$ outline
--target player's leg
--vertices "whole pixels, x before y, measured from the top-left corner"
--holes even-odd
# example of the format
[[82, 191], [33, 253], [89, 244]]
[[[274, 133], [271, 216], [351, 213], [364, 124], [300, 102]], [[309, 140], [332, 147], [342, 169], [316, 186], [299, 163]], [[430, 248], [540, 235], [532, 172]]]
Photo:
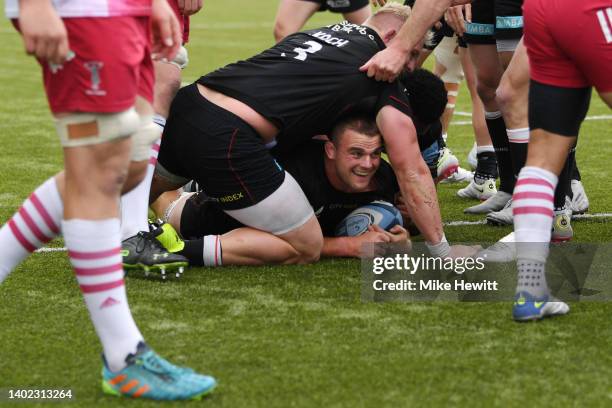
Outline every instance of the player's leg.
[[[210, 199], [216, 200], [225, 212], [244, 225], [265, 231], [286, 241], [300, 254], [295, 262], [311, 262], [318, 259], [323, 242], [322, 233], [306, 197], [291, 175], [285, 172], [272, 157], [259, 136], [252, 127], [237, 116], [202, 97], [195, 84], [182, 89], [174, 99], [161, 146], [152, 189], [152, 199], [156, 199], [158, 194], [169, 189], [175, 189], [191, 180], [196, 180]], [[210, 253], [220, 254], [222, 249]], [[195, 105], [194, 98], [200, 102]]]
[[[462, 70], [460, 59], [457, 49], [457, 42], [455, 37], [443, 37], [437, 46], [434, 51], [435, 58], [434, 74], [441, 78], [447, 92], [447, 104], [441, 118], [442, 128], [442, 136], [445, 143], [447, 138], [449, 124], [452, 119], [454, 112], [460, 84], [464, 76]], [[458, 160], [448, 147], [443, 147], [440, 156], [438, 167], [439, 170], [437, 176], [437, 181], [443, 180], [442, 183], [455, 182], [470, 182], [473, 176], [471, 172], [457, 166]], [[444, 168], [446, 162], [452, 162], [456, 170], [447, 177], [444, 177], [447, 173]]]
[[299, 31], [313, 14], [319, 10], [322, 2], [314, 0], [280, 0], [274, 25], [273, 33], [276, 42], [278, 42], [288, 35]]
[[476, 87], [477, 81], [473, 65], [467, 48], [459, 46], [459, 50], [462, 66], [466, 81], [466, 85], [470, 94], [472, 109], [472, 126], [474, 131], [475, 143], [473, 159], [468, 158], [468, 160], [475, 171], [475, 178], [477, 174], [480, 180], [496, 180], [498, 176], [497, 162], [494, 149], [488, 131], [485, 120], [484, 111], [484, 106], [478, 94]]
[[[138, 163], [138, 167], [147, 166], [142, 180], [135, 188], [123, 195], [121, 200], [122, 222], [122, 238], [126, 239], [135, 235], [140, 231], [148, 231], [147, 217], [150, 185], [160, 141], [159, 138], [154, 141], [148, 157]], [[181, 72], [179, 67], [172, 63], [155, 61], [154, 65], [155, 71], [154, 102], [154, 121], [161, 136], [171, 101], [180, 87], [181, 81]], [[153, 112], [147, 112], [150, 116]]]
[[[132, 159], [132, 169], [137, 166], [141, 169], [145, 168], [144, 178], [135, 188], [122, 196], [121, 204], [122, 218], [122, 244], [124, 267], [128, 269], [142, 269], [147, 273], [151, 271], [159, 272], [165, 280], [167, 272], [176, 271], [180, 274], [188, 264], [188, 260], [177, 254], [170, 254], [154, 237], [163, 231], [153, 229], [149, 232], [148, 215], [148, 207], [151, 184], [160, 143], [160, 139], [172, 99], [180, 87], [181, 81], [181, 70], [187, 63], [188, 59], [186, 50], [182, 48], [175, 60], [168, 62], [154, 62], [155, 76], [154, 97], [154, 103], [153, 107], [148, 103], [146, 95], [137, 99], [137, 107], [141, 116], [148, 120], [148, 129], [152, 137], [142, 141], [141, 153], [134, 151]], [[143, 82], [148, 83], [150, 78], [145, 78]], [[151, 148], [149, 141], [154, 138]], [[146, 93], [146, 86], [141, 93]]]
[[361, 24], [370, 17], [372, 13], [369, 0], [351, 0], [350, 10], [342, 11], [344, 19], [351, 23], [356, 24]]
[[0, 284], [15, 267], [34, 251], [48, 242], [60, 233], [60, 223], [63, 212], [63, 202], [59, 183], [54, 175], [37, 188], [21, 206], [18, 210], [0, 229]]
[[[456, 193], [461, 197], [470, 197], [488, 200], [484, 203], [464, 210], [470, 213], [484, 213], [501, 209], [510, 198], [514, 180], [513, 176], [504, 120], [495, 99], [495, 91], [503, 72], [497, 56], [497, 51], [494, 44], [469, 43], [469, 51], [474, 67], [477, 79], [477, 91], [485, 110], [485, 122], [494, 147], [500, 178], [500, 187], [498, 192], [492, 179], [482, 177], [490, 174], [479, 171], [472, 184]], [[486, 148], [482, 148], [481, 153], [487, 152]]]

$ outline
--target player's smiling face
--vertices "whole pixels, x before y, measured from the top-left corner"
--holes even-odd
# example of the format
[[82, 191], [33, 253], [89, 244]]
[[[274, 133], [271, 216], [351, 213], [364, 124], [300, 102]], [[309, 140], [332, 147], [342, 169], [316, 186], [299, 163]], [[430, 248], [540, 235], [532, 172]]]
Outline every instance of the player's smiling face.
[[368, 191], [372, 189], [371, 183], [373, 177], [380, 165], [382, 146], [380, 136], [369, 136], [347, 129], [338, 142], [335, 148], [334, 168], [337, 176], [334, 184], [339, 184], [334, 186], [342, 191], [354, 193]]

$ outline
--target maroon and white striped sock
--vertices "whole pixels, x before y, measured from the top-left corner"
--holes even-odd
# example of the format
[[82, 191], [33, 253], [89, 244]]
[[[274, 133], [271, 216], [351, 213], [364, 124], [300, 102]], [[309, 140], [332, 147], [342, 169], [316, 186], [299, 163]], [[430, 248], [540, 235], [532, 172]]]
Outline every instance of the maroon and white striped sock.
[[125, 365], [125, 359], [128, 354], [136, 352], [137, 345], [143, 338], [134, 321], [129, 308], [123, 277], [124, 277], [120, 244], [120, 219], [92, 220], [73, 219], [62, 221], [62, 229], [70, 260], [76, 273], [76, 277], [95, 328], [103, 347], [108, 366], [113, 372], [122, 369]]
[[0, 230], [0, 282], [2, 282], [15, 267], [35, 250], [41, 247], [60, 233], [60, 224], [63, 213], [63, 203], [53, 176], [36, 189], [13, 216]]
[[554, 193], [558, 179], [556, 175], [546, 170], [531, 166], [525, 166], [520, 172], [515, 187], [512, 202], [514, 221], [514, 227], [517, 249], [518, 284], [517, 291], [526, 291], [535, 296], [542, 296], [548, 293], [545, 275], [545, 265], [548, 254], [553, 219]]

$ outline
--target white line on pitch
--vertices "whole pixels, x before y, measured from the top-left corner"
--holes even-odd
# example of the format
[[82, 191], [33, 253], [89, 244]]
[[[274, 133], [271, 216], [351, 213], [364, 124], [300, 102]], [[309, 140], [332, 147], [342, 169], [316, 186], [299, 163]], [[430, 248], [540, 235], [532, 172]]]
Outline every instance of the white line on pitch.
[[[445, 226], [450, 226], [448, 227], [457, 226], [466, 226], [486, 224], [486, 220], [480, 220], [476, 221], [450, 221], [442, 224]], [[578, 219], [601, 218], [612, 218], [612, 213], [598, 213], [594, 214], [580, 214], [572, 216], [572, 219]], [[44, 247], [36, 250], [35, 252], [41, 253], [48, 252], [62, 252], [66, 251], [66, 248], [58, 247]]]
[[[588, 116], [584, 119], [588, 121], [595, 120], [610, 120], [612, 119], [612, 115], [594, 115], [592, 116]], [[470, 125], [473, 123], [470, 121], [454, 121], [450, 123], [452, 124], [450, 125]], [[454, 115], [461, 116], [471, 117], [471, 113], [467, 112], [454, 112]]]
[[[462, 226], [481, 225], [486, 224], [486, 220], [480, 220], [476, 221], [450, 221], [442, 224], [445, 226], [453, 227], [454, 226]], [[598, 213], [594, 214], [577, 214], [572, 216], [572, 219], [583, 219], [606, 218], [612, 218], [612, 213]]]

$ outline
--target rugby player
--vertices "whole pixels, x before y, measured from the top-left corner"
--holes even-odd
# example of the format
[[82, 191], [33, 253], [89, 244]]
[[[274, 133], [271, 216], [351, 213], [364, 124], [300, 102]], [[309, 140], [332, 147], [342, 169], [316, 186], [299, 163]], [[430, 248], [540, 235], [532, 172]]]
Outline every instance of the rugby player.
[[[154, 142], [149, 156], [145, 178], [134, 189], [121, 197], [122, 256], [124, 269], [141, 269], [159, 272], [165, 278], [167, 272], [175, 270], [179, 273], [188, 265], [187, 259], [178, 255], [169, 253], [154, 237], [158, 230], [149, 231], [148, 218], [148, 200], [151, 183], [160, 143], [160, 138]], [[189, 39], [189, 28], [190, 16], [198, 12], [202, 6], [202, 1], [190, 1], [168, 0], [179, 23], [182, 36], [182, 44], [176, 56], [171, 60], [162, 59], [153, 61], [155, 74], [154, 97], [153, 109], [155, 113], [153, 119], [159, 129], [160, 137], [167, 118], [170, 104], [181, 84], [181, 71], [188, 65], [188, 53], [185, 45]]]
[[[299, 152], [278, 160], [283, 168], [294, 177], [306, 195], [323, 231], [324, 241], [322, 256], [347, 257], [359, 257], [361, 245], [367, 242], [392, 242], [409, 244], [407, 231], [398, 224], [388, 232], [374, 226], [362, 235], [351, 237], [336, 237], [336, 227], [352, 211], [375, 200], [381, 200], [393, 203], [399, 192], [396, 178], [389, 164], [380, 158], [383, 148], [381, 135], [372, 119], [360, 114], [349, 114], [338, 121], [330, 134], [330, 140], [311, 140], [301, 146]], [[163, 219], [168, 222], [187, 240], [179, 253], [188, 257], [192, 266], [211, 266], [235, 264], [264, 264], [278, 261], [274, 254], [266, 250], [269, 234], [253, 232], [249, 247], [239, 245], [233, 237], [237, 234], [231, 231], [245, 226], [223, 212], [218, 202], [206, 199], [206, 194], [200, 193], [183, 193], [176, 201], [166, 200], [153, 206], [158, 214], [164, 214]], [[219, 265], [209, 264], [204, 254], [207, 248], [206, 242], [221, 241], [222, 252]]]
[[612, 5], [610, 0], [586, 0], [579, 2], [568, 0], [526, 0], [524, 6], [525, 43], [530, 65], [529, 118], [530, 134], [527, 160], [518, 177], [512, 203], [517, 249], [518, 280], [512, 318], [519, 321], [540, 319], [547, 316], [561, 315], [569, 312], [569, 306], [551, 296], [546, 280], [545, 269], [551, 235], [551, 226], [553, 219], [553, 197], [558, 178], [570, 151], [576, 142], [580, 126], [587, 112], [591, 96], [591, 87], [595, 87], [601, 97], [608, 106], [612, 108], [612, 78], [609, 73], [612, 62]]
[[[278, 165], [265, 147], [276, 139], [279, 149], [290, 152], [314, 134], [325, 134], [342, 113], [364, 98], [373, 97], [376, 101], [374, 113], [402, 193], [406, 200], [407, 210], [421, 232], [434, 256], [450, 257], [474, 255], [475, 248], [460, 246], [451, 247], [444, 237], [436, 193], [428, 169], [420, 155], [410, 103], [399, 83], [385, 83], [371, 80], [357, 69], [395, 36], [411, 11], [408, 7], [389, 2], [361, 26], [346, 22], [289, 36], [279, 44], [249, 59], [232, 64], [202, 77], [195, 83], [180, 90], [173, 102], [162, 140], [150, 198], [154, 201], [162, 192], [176, 189], [194, 178], [209, 197], [217, 200], [225, 212], [245, 225], [270, 233], [272, 243], [268, 250], [284, 253], [296, 263], [313, 262], [319, 258], [323, 243], [321, 229], [306, 198], [295, 180]], [[216, 253], [221, 247], [216, 243]]]
[[[153, 77], [151, 50], [164, 58], [173, 58], [180, 43], [178, 24], [165, 0], [115, 1], [111, 2], [7, 0], [6, 13], [21, 33], [26, 51], [36, 57], [41, 65], [46, 93], [63, 149], [66, 169], [61, 174], [48, 180], [35, 190], [18, 211], [0, 230], [0, 281], [4, 280], [15, 266], [32, 252], [62, 232], [70, 260], [92, 321], [103, 347], [102, 391], [110, 394], [164, 400], [197, 398], [215, 388], [215, 379], [171, 364], [155, 353], [145, 344], [128, 306], [121, 262], [120, 244], [119, 193], [136, 185], [143, 176], [143, 167], [134, 166], [128, 176], [130, 158], [137, 163], [147, 159], [152, 141], [159, 136], [152, 121]], [[151, 36], [155, 39], [151, 49]]]

